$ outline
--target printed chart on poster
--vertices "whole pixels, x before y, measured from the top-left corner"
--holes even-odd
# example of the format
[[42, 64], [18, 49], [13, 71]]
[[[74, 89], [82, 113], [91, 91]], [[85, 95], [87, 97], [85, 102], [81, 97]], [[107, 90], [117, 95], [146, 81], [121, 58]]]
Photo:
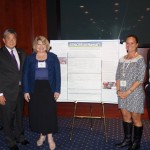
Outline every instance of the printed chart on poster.
[[78, 102], [105, 103], [112, 103], [117, 104], [117, 99], [115, 81], [115, 76], [119, 58], [124, 55], [125, 51], [124, 46], [120, 44], [120, 40], [51, 40], [50, 42], [52, 47], [51, 52], [55, 53], [58, 57], [60, 62], [61, 68], [61, 94], [57, 102], [72, 102], [76, 101]]

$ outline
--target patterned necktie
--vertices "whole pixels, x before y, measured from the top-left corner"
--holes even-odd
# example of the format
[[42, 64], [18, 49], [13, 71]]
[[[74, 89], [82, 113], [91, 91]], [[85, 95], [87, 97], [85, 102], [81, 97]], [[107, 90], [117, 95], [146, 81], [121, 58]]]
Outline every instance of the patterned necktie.
[[15, 63], [18, 70], [19, 70], [18, 64], [15, 56], [13, 52], [13, 50], [11, 50], [11, 53], [10, 53]]

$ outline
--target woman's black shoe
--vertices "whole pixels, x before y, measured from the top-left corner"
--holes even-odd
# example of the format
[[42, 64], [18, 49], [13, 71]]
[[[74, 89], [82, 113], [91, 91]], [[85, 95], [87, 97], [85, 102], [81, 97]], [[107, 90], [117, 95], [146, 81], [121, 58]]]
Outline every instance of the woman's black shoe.
[[132, 125], [133, 127], [132, 123], [124, 122], [123, 123], [124, 135], [124, 139], [121, 143], [115, 144], [115, 147], [118, 148], [129, 146], [133, 145], [132, 144], [132, 139], [131, 141], [132, 137]]

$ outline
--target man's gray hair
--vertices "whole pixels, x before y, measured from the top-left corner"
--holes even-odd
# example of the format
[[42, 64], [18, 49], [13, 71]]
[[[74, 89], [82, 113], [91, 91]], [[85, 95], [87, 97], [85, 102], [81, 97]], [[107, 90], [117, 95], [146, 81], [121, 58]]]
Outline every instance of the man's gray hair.
[[3, 38], [7, 38], [5, 37], [9, 34], [14, 34], [16, 37], [17, 39], [17, 34], [15, 30], [13, 29], [7, 29], [4, 31]]

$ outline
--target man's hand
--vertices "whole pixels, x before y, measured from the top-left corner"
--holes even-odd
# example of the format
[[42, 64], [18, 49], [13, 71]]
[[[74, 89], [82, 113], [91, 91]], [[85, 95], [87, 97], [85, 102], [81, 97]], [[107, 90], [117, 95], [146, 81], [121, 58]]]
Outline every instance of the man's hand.
[[6, 104], [6, 100], [4, 96], [2, 96], [4, 95], [0, 96], [0, 105], [5, 105]]

